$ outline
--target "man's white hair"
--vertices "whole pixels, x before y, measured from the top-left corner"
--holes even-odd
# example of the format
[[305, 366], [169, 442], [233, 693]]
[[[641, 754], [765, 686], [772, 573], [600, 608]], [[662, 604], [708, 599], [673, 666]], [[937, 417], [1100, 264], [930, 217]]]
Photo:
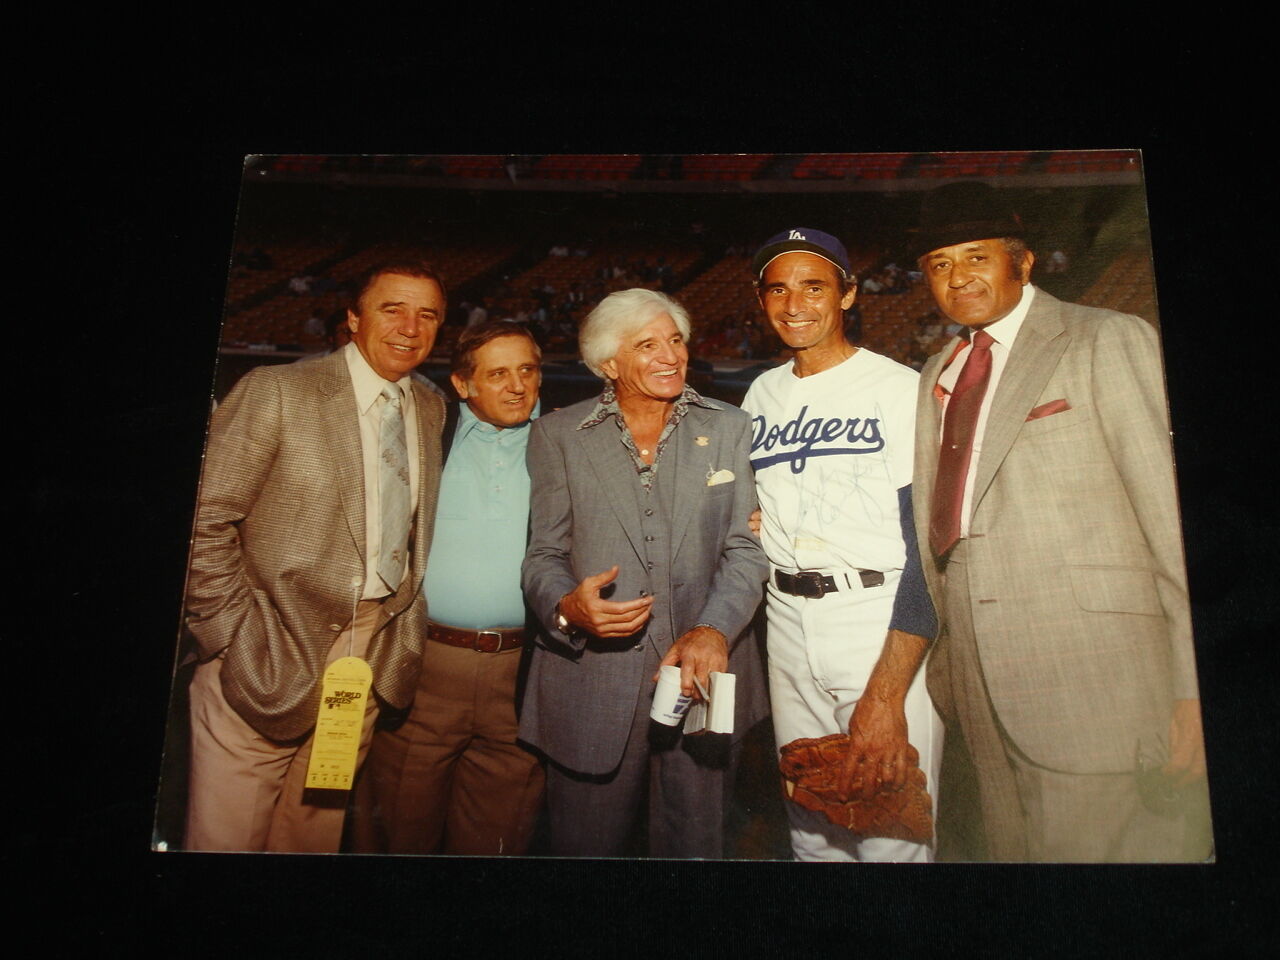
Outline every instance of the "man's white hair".
[[687, 344], [691, 334], [691, 323], [688, 313], [677, 301], [663, 293], [645, 288], [632, 288], [612, 293], [605, 298], [588, 314], [579, 331], [579, 347], [582, 360], [594, 374], [603, 379], [608, 379], [603, 370], [603, 364], [617, 355], [624, 340], [647, 325], [660, 314], [668, 314]]

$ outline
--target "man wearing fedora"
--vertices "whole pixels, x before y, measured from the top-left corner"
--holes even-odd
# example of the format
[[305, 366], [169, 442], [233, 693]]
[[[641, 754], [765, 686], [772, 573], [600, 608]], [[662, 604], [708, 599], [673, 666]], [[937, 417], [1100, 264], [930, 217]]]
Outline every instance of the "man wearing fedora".
[[[937, 624], [923, 580], [910, 510], [917, 374], [908, 367], [847, 341], [844, 316], [856, 297], [856, 284], [843, 243], [823, 231], [799, 226], [774, 235], [754, 255], [752, 269], [760, 305], [794, 360], [758, 377], [742, 404], [754, 419], [751, 458], [761, 510], [761, 539], [770, 562], [767, 603], [770, 694], [778, 747], [798, 739], [850, 734], [841, 787], [870, 802], [881, 789], [901, 789], [909, 779], [912, 746], [934, 798], [942, 743], [942, 725], [930, 702], [920, 667]], [[818, 814], [787, 803], [792, 850], [798, 860], [929, 861], [932, 845], [882, 837], [857, 837]]]
[[974, 764], [989, 859], [1006, 861], [1136, 862], [1199, 859], [1208, 855], [1210, 841], [1202, 729], [1160, 353], [1155, 330], [1138, 317], [1061, 302], [1028, 282], [1035, 258], [1026, 245], [1023, 225], [1005, 194], [982, 183], [956, 182], [926, 194], [913, 250], [943, 314], [966, 329], [925, 365], [919, 382], [913, 510], [928, 584], [941, 626], [927, 669], [929, 691], [952, 732], [961, 732]]

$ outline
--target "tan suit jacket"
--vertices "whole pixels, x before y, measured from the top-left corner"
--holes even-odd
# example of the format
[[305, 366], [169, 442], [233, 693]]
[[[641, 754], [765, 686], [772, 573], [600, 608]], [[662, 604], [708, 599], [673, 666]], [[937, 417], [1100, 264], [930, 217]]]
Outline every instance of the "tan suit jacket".
[[[354, 390], [342, 350], [316, 362], [257, 368], [242, 378], [212, 418], [200, 491], [187, 589], [188, 626], [196, 638], [201, 661], [225, 651], [221, 685], [228, 703], [256, 730], [274, 740], [302, 738], [315, 722], [323, 664], [338, 632], [350, 621], [364, 575], [366, 543], [362, 456]], [[418, 419], [419, 492], [410, 544], [410, 575], [383, 604], [368, 655], [377, 695], [393, 706], [404, 707], [411, 701], [420, 664], [426, 614], [422, 586], [438, 495], [443, 401], [415, 382], [413, 387]]]
[[[1034, 762], [1070, 773], [1132, 771], [1138, 743], [1166, 739], [1173, 698], [1198, 697], [1165, 392], [1157, 334], [1140, 318], [1064, 303], [1038, 289], [994, 396], [976, 477], [969, 539], [965, 546], [975, 638], [991, 701], [1008, 736]], [[943, 716], [952, 717], [946, 637], [948, 620], [938, 566], [929, 549], [928, 528], [939, 446], [940, 406], [933, 389], [955, 342], [929, 360], [920, 378], [913, 506], [929, 589], [940, 613], [941, 637], [928, 668], [929, 690]]]

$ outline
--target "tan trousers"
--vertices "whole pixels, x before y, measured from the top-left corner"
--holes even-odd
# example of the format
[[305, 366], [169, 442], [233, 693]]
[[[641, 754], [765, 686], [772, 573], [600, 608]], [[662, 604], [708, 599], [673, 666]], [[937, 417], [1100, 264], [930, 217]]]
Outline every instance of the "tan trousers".
[[517, 727], [514, 703], [521, 649], [488, 654], [427, 640], [418, 688], [409, 715], [393, 728], [377, 730], [356, 789], [352, 848], [362, 853], [489, 855], [520, 855], [527, 851], [546, 780], [539, 760], [516, 743]]
[[[340, 847], [347, 791], [303, 791], [312, 743], [311, 735], [301, 742], [277, 742], [260, 735], [233, 710], [223, 697], [220, 680], [223, 658], [219, 657], [198, 666], [190, 688], [191, 718], [191, 763], [185, 849], [203, 851], [247, 851], [336, 853]], [[347, 655], [365, 657], [381, 605], [375, 601], [360, 601], [354, 622], [337, 636], [325, 665]], [[369, 695], [359, 753], [361, 761], [367, 751], [378, 709], [375, 696]]]
[[1208, 855], [1207, 837], [1202, 839], [1190, 815], [1153, 812], [1144, 805], [1135, 774], [1076, 774], [1053, 770], [1036, 764], [1019, 750], [1002, 727], [987, 690], [972, 622], [967, 572], [962, 553], [947, 566], [944, 589], [948, 623], [945, 652], [949, 666], [951, 700], [976, 772], [989, 857], [997, 861], [1063, 862], [1158, 862], [1196, 860]]

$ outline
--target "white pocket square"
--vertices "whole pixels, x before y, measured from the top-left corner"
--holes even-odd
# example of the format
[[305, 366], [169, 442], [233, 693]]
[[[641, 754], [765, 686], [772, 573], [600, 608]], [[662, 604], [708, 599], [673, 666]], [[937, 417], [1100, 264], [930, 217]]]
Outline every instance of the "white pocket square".
[[708, 487], [734, 481], [735, 477], [734, 473], [730, 470], [726, 469], [721, 469], [709, 475], [707, 482]]

